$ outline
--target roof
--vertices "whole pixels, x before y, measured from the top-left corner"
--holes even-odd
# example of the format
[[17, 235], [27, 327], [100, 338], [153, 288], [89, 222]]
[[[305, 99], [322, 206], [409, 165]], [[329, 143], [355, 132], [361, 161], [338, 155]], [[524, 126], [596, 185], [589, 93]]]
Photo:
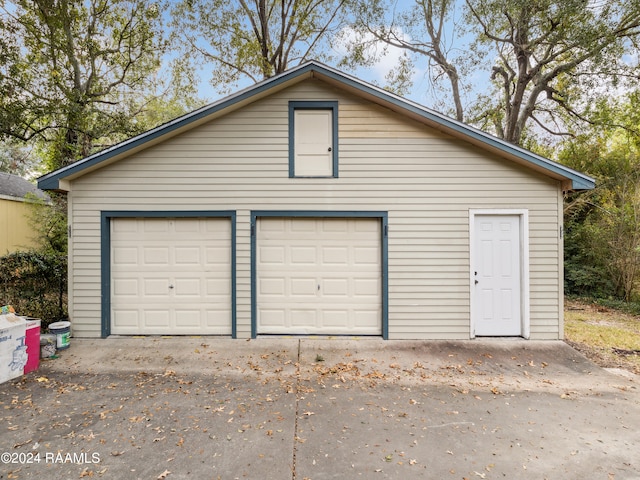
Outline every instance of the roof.
[[309, 78], [314, 77], [361, 97], [388, 108], [424, 124], [518, 163], [524, 165], [563, 182], [563, 187], [567, 190], [587, 190], [595, 187], [595, 180], [586, 175], [470, 126], [334, 69], [314, 61], [310, 61], [276, 76], [270, 78], [229, 96], [88, 157], [43, 176], [38, 181], [38, 187], [45, 190], [68, 190], [67, 182], [93, 170], [111, 163], [208, 121], [240, 108], [247, 104]]
[[18, 200], [24, 200], [28, 194], [32, 194], [42, 199], [46, 200], [48, 199], [47, 195], [43, 191], [38, 189], [35, 185], [23, 178], [12, 174], [0, 172], [0, 196], [5, 198], [9, 197]]

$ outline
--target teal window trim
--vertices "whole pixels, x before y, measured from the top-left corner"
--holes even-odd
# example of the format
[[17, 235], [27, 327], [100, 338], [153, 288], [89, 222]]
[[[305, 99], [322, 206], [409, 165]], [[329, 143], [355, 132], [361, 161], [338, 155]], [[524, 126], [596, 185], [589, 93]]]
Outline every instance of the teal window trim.
[[227, 211], [101, 211], [101, 306], [101, 337], [106, 339], [111, 333], [111, 229], [110, 224], [112, 219], [122, 218], [228, 218], [231, 222], [231, 316], [232, 338], [237, 338], [236, 258], [236, 211]]
[[[288, 133], [289, 141], [289, 178], [339, 178], [338, 119], [338, 101], [289, 101], [289, 129]], [[332, 110], [332, 164], [333, 170], [332, 175], [324, 176], [299, 176], [295, 174], [295, 123], [294, 119], [296, 110]]]

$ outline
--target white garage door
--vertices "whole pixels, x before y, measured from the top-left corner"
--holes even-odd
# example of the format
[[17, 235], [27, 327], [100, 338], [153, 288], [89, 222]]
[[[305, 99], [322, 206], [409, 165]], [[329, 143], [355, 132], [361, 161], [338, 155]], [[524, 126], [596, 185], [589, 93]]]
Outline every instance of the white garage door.
[[257, 281], [257, 334], [325, 334], [381, 335], [382, 331], [381, 270], [381, 223], [378, 218], [262, 218], [257, 220], [256, 259]]
[[231, 221], [226, 218], [116, 218], [111, 220], [111, 334], [231, 334]]

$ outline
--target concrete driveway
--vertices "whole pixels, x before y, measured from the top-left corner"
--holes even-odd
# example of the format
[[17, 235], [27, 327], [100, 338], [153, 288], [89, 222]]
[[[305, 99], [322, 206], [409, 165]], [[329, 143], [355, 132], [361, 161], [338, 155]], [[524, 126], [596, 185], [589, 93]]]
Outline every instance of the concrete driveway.
[[640, 479], [640, 384], [637, 378], [604, 371], [561, 342], [507, 341], [432, 342], [347, 339], [262, 338], [249, 341], [207, 337], [147, 338], [72, 339], [70, 348], [22, 379], [0, 384], [0, 479], [38, 478], [171, 479], [498, 479]]

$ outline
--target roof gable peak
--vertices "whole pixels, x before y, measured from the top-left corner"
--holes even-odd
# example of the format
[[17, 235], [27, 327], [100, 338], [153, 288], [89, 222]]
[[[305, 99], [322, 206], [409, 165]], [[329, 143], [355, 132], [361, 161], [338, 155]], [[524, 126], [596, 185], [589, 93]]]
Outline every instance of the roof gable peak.
[[44, 190], [59, 190], [63, 181], [75, 178], [109, 162], [130, 154], [210, 120], [216, 116], [254, 101], [262, 96], [267, 96], [290, 85], [311, 77], [320, 79], [387, 107], [455, 137], [467, 141], [487, 150], [517, 161], [556, 178], [563, 179], [570, 189], [580, 190], [594, 188], [595, 182], [593, 178], [491, 135], [467, 124], [460, 122], [412, 101], [365, 82], [353, 76], [314, 60], [310, 60], [278, 75], [271, 77], [168, 122], [146, 132], [41, 177], [38, 181], [38, 187]]

